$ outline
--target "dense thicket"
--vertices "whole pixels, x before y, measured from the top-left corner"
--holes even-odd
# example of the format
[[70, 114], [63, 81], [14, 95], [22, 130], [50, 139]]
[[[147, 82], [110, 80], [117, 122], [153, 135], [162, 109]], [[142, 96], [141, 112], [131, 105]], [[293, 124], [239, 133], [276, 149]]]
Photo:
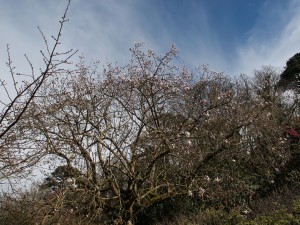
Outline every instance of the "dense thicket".
[[297, 53], [286, 62], [286, 66], [280, 77], [280, 79], [279, 86], [280, 86], [286, 89], [290, 89], [291, 88], [297, 90], [299, 86], [300, 72], [300, 53]]

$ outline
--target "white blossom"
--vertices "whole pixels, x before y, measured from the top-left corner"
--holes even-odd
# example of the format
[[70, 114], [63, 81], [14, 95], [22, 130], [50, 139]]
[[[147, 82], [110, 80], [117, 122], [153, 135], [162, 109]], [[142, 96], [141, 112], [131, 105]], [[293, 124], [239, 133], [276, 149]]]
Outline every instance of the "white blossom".
[[201, 186], [198, 190], [199, 195], [202, 199], [204, 197], [204, 193], [207, 191], [203, 188]]
[[222, 180], [218, 177], [217, 176], [214, 180], [214, 181], [219, 182]]
[[242, 211], [244, 215], [245, 214], [248, 214], [252, 211], [247, 209]]
[[205, 174], [204, 179], [209, 182], [211, 180], [209, 176], [207, 174], [206, 176]]
[[186, 131], [185, 134], [186, 137], [190, 137], [190, 132]]

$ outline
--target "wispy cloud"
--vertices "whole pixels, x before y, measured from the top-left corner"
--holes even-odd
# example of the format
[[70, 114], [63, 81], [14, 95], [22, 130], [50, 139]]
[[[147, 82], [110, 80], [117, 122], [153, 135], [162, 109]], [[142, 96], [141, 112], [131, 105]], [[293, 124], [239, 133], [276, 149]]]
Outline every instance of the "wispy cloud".
[[0, 19], [1, 23], [0, 30], [0, 67], [1, 77], [6, 76], [2, 74], [8, 73], [5, 67], [5, 61], [7, 61], [6, 45], [10, 44], [10, 51], [14, 65], [17, 67], [17, 72], [30, 73], [30, 68], [24, 56], [25, 53], [37, 69], [43, 66], [42, 57], [39, 50], [45, 50], [45, 46], [43, 39], [37, 28], [39, 25], [51, 44], [51, 35], [55, 35], [57, 33], [59, 25], [58, 21], [61, 17], [66, 5], [64, 0], [55, 5], [47, 4], [50, 2], [44, 2], [41, 4], [35, 0], [26, 0], [19, 2], [11, 2], [0, 0], [1, 9], [0, 10]]
[[77, 46], [83, 54], [91, 58], [99, 58], [103, 60], [113, 61], [117, 61], [122, 64], [126, 62], [130, 56], [128, 49], [133, 45], [133, 42], [144, 42], [146, 47], [159, 53], [163, 53], [169, 49], [172, 43], [176, 44], [180, 51], [180, 59], [192, 65], [211, 63], [221, 65], [221, 59], [218, 61], [220, 50], [216, 40], [217, 38], [210, 25], [204, 7], [203, 9], [199, 3], [190, 5], [186, 10], [194, 10], [189, 12], [185, 11], [180, 12], [172, 9], [173, 1], [167, 1], [163, 3], [159, 1], [144, 2], [142, 4], [135, 0], [127, 1], [99, 1], [84, 5], [78, 0], [73, 5], [71, 13], [71, 24], [66, 31], [69, 41], [73, 46]]
[[[258, 69], [263, 65], [271, 65], [283, 67], [287, 59], [300, 50], [300, 4], [299, 0], [276, 1], [266, 0], [265, 6], [261, 8], [260, 15], [252, 29], [246, 34], [238, 34], [239, 29], [230, 29], [237, 33], [224, 36], [219, 27], [211, 18], [218, 15], [211, 15], [200, 1], [183, 2], [181, 7], [176, 7], [173, 1], [162, 1], [154, 0], [148, 1], [128, 0], [124, 1], [110, 0], [93, 0], [87, 1], [73, 0], [70, 9], [70, 22], [66, 25], [63, 35], [63, 49], [75, 48], [89, 59], [100, 59], [103, 63], [107, 61], [112, 62], [118, 61], [122, 65], [126, 63], [130, 57], [129, 49], [134, 42], [140, 41], [145, 42], [146, 47], [161, 53], [168, 50], [171, 44], [175, 43], [180, 51], [180, 59], [191, 67], [209, 63], [212, 69], [219, 71], [224, 71], [228, 74], [237, 75], [241, 73], [251, 74], [254, 69]], [[51, 1], [25, 0], [15, 3], [11, 1], [0, 0], [1, 7], [0, 12], [0, 57], [5, 60], [5, 44], [10, 42], [13, 58], [19, 69], [28, 68], [22, 53], [27, 53], [36, 66], [41, 66], [41, 57], [39, 51], [44, 47], [42, 39], [35, 26], [40, 25], [48, 38], [55, 33], [58, 27], [58, 21], [62, 14], [67, 1], [55, 0]], [[235, 42], [234, 38], [229, 40], [234, 35], [246, 35], [246, 40]], [[4, 64], [1, 59], [0, 73]], [[231, 25], [229, 20], [226, 25]]]
[[281, 69], [285, 66], [286, 61], [296, 53], [300, 51], [300, 2], [295, 0], [296, 1], [285, 1], [286, 8], [276, 9], [267, 12], [271, 8], [265, 7], [263, 8], [261, 13], [266, 15], [261, 17], [260, 21], [249, 34], [248, 42], [244, 46], [240, 46], [237, 50], [237, 57], [236, 66], [232, 65], [234, 68], [233, 73], [237, 74], [241, 73], [252, 74], [253, 70], [261, 68], [262, 65], [270, 65], [275, 66]]
[[[76, 48], [89, 59], [99, 59], [104, 63], [117, 61], [121, 64], [125, 64], [130, 57], [129, 48], [136, 42], [145, 42], [146, 47], [162, 54], [169, 49], [172, 43], [176, 44], [180, 50], [180, 60], [191, 66], [197, 66], [201, 64], [210, 64], [215, 70], [223, 70], [227, 65], [224, 54], [221, 49], [220, 42], [218, 35], [210, 22], [204, 7], [198, 1], [183, 4], [186, 8], [176, 8], [173, 1], [158, 1], [140, 2], [135, 0], [121, 1], [112, 0], [108, 1], [89, 1], [73, 0], [70, 9], [70, 22], [66, 25], [63, 35], [63, 49]], [[41, 66], [41, 58], [39, 50], [44, 47], [41, 37], [38, 33], [36, 26], [41, 26], [47, 38], [56, 33], [58, 22], [62, 14], [67, 1], [54, 0], [50, 2], [35, 0], [25, 0], [17, 5], [0, 0], [1, 5], [0, 14], [1, 25], [0, 29], [1, 35], [0, 39], [1, 57], [5, 57], [4, 52], [5, 44], [10, 42], [14, 60], [18, 67], [22, 69], [28, 67], [22, 53], [27, 53], [35, 64]]]

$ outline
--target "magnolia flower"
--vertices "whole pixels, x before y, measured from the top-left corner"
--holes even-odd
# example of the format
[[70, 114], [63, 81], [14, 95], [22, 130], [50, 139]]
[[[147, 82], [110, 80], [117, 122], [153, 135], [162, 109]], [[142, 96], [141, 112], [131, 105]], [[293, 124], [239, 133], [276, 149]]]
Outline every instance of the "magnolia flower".
[[250, 210], [246, 210], [248, 209], [242, 211], [244, 215], [245, 214], [248, 214], [252, 211]]
[[222, 180], [218, 177], [217, 176], [214, 180], [214, 181], [219, 182]]
[[190, 132], [186, 131], [185, 134], [186, 137], [190, 137]]
[[199, 189], [199, 193], [203, 193], [201, 194], [205, 193], [206, 190], [204, 188], [200, 187]]
[[204, 188], [200, 187], [198, 192], [200, 197], [203, 199], [204, 195], [204, 194], [206, 191]]
[[205, 174], [204, 179], [209, 182], [211, 180], [209, 176], [207, 174], [206, 176]]
[[205, 112], [204, 115], [205, 116], [209, 117], [210, 116], [209, 112]]

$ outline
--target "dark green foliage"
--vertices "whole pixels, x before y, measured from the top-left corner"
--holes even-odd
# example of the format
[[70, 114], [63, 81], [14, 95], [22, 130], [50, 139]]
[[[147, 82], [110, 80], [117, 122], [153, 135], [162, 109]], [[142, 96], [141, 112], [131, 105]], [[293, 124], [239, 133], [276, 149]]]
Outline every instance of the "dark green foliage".
[[74, 179], [80, 177], [81, 174], [79, 170], [67, 165], [62, 165], [64, 166], [58, 166], [55, 170], [55, 171], [51, 173], [51, 176], [47, 177], [44, 182], [41, 186], [41, 188], [50, 188], [55, 189], [59, 188], [60, 189], [65, 188], [67, 179], [69, 178]]
[[148, 225], [155, 224], [155, 223], [167, 220], [171, 220], [179, 215], [182, 215], [191, 216], [199, 213], [200, 211], [201, 206], [203, 205], [200, 199], [196, 199], [188, 196], [186, 195], [181, 195], [183, 196], [179, 196], [165, 200], [166, 201], [159, 202], [153, 205], [146, 209], [141, 213], [139, 215], [137, 218], [137, 225]]
[[300, 77], [299, 78], [300, 70], [300, 53], [297, 53], [287, 61], [285, 69], [281, 75], [280, 81], [278, 82], [279, 86], [286, 88], [295, 88], [299, 85]]
[[264, 210], [258, 214], [253, 218], [249, 218], [249, 214], [244, 211], [239, 209], [235, 209], [229, 212], [224, 211], [224, 209], [220, 209], [208, 208], [198, 213], [191, 215], [179, 215], [171, 220], [165, 220], [155, 225], [218, 225], [222, 224], [227, 225], [272, 225], [276, 224], [277, 225], [283, 224], [298, 225], [300, 224], [300, 200], [299, 196], [294, 196], [289, 205], [283, 204], [275, 199], [268, 200], [263, 202], [265, 204], [262, 206], [269, 209], [271, 204], [273, 208], [268, 211]]

